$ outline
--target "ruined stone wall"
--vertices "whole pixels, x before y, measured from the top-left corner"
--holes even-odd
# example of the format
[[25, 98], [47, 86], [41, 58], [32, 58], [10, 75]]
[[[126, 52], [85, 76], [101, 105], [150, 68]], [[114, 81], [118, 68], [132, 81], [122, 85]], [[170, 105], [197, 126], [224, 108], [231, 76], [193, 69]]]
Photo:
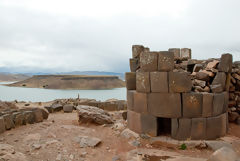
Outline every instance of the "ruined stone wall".
[[[139, 133], [146, 133], [153, 136], [159, 135], [165, 128], [170, 128], [170, 133], [173, 138], [180, 140], [193, 139], [193, 140], [204, 139], [215, 139], [226, 134], [228, 127], [227, 114], [228, 102], [229, 76], [232, 66], [232, 56], [228, 54], [223, 55], [216, 65], [215, 59], [207, 62], [194, 60], [191, 59], [191, 49], [186, 48], [180, 49], [174, 48], [167, 51], [153, 52], [146, 48], [140, 45], [134, 45], [132, 48], [132, 57], [130, 60], [130, 66], [131, 72], [126, 73], [125, 77], [126, 81], [128, 112], [128, 127], [132, 130]], [[170, 119], [170, 124], [166, 123], [169, 127], [160, 128], [166, 125], [162, 118]]]

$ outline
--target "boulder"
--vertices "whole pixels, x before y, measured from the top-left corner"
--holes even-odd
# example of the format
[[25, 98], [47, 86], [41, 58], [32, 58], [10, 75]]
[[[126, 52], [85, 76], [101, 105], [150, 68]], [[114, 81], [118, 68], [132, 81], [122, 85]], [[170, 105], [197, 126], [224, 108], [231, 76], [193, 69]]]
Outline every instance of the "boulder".
[[42, 122], [43, 121], [43, 117], [42, 110], [39, 108], [35, 108], [37, 109], [33, 109], [34, 116], [36, 124], [37, 123]]
[[81, 105], [80, 105], [76, 107], [79, 119], [79, 123], [93, 123], [101, 125], [104, 124], [112, 124], [113, 122], [113, 121], [109, 114], [103, 110], [99, 108], [91, 106]]
[[33, 111], [25, 111], [23, 112], [24, 118], [23, 124], [33, 124], [35, 121], [35, 119]]
[[69, 113], [70, 112], [71, 113], [73, 111], [74, 107], [73, 105], [69, 104], [63, 106], [63, 111], [67, 113], [68, 112]]
[[42, 112], [43, 119], [48, 119], [49, 113], [46, 109], [40, 108]]
[[10, 129], [15, 127], [15, 126], [12, 115], [10, 114], [6, 114], [2, 116], [4, 120], [5, 124], [5, 126], [6, 130], [10, 130]]
[[20, 112], [15, 112], [11, 115], [13, 115], [13, 119], [15, 126], [19, 126], [23, 124], [24, 118], [23, 114]]

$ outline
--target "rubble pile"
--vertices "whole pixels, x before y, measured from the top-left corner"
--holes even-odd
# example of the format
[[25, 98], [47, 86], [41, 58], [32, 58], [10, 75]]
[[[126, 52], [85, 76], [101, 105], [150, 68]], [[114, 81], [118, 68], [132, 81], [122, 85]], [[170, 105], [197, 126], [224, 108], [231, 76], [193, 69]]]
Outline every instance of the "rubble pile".
[[165, 133], [169, 133], [174, 138], [179, 140], [194, 139], [192, 140], [207, 139], [215, 139], [226, 134], [228, 127], [227, 115], [228, 103], [228, 92], [230, 85], [229, 80], [232, 67], [232, 54], [223, 54], [221, 59], [197, 60], [191, 59], [191, 49], [185, 48], [180, 49], [174, 48], [167, 51], [158, 51], [160, 52], [151, 51], [143, 46], [139, 45], [133, 45], [132, 50], [132, 58], [130, 60], [130, 66], [131, 72], [127, 72], [125, 76], [127, 92], [128, 118], [128, 127], [132, 130], [139, 133], [146, 133], [155, 136]]
[[9, 109], [0, 111], [0, 133], [2, 133], [6, 131], [7, 130], [9, 130], [18, 126], [20, 126], [28, 124], [32, 124], [40, 122], [44, 121], [43, 120], [48, 118], [49, 113], [45, 110], [41, 108], [27, 108], [25, 109]]

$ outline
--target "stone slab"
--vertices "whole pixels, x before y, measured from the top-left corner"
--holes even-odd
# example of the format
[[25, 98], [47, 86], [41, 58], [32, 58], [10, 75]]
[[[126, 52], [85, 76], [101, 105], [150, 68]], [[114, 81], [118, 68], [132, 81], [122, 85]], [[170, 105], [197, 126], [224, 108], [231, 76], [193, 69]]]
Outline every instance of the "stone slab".
[[136, 72], [136, 91], [138, 92], [142, 92], [146, 93], [150, 92], [150, 73], [148, 72]]
[[166, 71], [164, 72], [172, 71], [174, 68], [174, 54], [173, 52], [165, 51], [160, 51], [158, 54], [158, 71]]
[[141, 117], [140, 113], [135, 112], [130, 110], [128, 110], [127, 115], [127, 125], [129, 129], [137, 133], [141, 133], [142, 132], [141, 127]]
[[191, 135], [191, 119], [185, 118], [182, 118], [174, 120], [172, 118], [172, 129], [171, 134], [172, 138], [179, 140], [185, 140], [190, 139]]
[[203, 97], [201, 93], [197, 93], [191, 92], [193, 93], [184, 93], [182, 94], [183, 110], [183, 117], [189, 118], [200, 117], [202, 116], [202, 109]]
[[137, 91], [133, 90], [127, 90], [127, 109], [130, 110], [134, 111], [134, 93]]
[[173, 118], [177, 118], [181, 117], [181, 98], [180, 94], [176, 93], [150, 93], [148, 96], [148, 112], [152, 115], [157, 116], [155, 117]]
[[213, 103], [213, 116], [215, 116], [219, 115], [223, 113], [224, 104], [225, 98], [224, 93], [216, 93], [214, 94]]
[[222, 88], [222, 92], [223, 91], [225, 90], [226, 82], [226, 74], [223, 72], [218, 72], [215, 77], [212, 83], [212, 85], [219, 85], [220, 84]]
[[141, 123], [142, 133], [149, 134], [147, 135], [153, 136], [157, 136], [158, 132], [157, 117], [151, 116], [153, 115], [145, 114], [141, 114]]
[[134, 72], [126, 72], [125, 74], [126, 88], [129, 90], [135, 90], [136, 88], [136, 73]]
[[74, 107], [73, 105], [69, 104], [63, 106], [63, 111], [67, 113], [71, 113], [73, 111]]
[[186, 92], [190, 92], [192, 88], [192, 82], [190, 77], [188, 73], [184, 72], [169, 72], [169, 92], [178, 93]]
[[191, 134], [191, 139], [194, 140], [202, 140], [206, 138], [206, 118], [194, 118], [192, 119]]
[[213, 94], [211, 93], [202, 93], [203, 97], [202, 112], [202, 117], [210, 117], [212, 116], [213, 106]]
[[146, 72], [157, 71], [158, 67], [158, 53], [156, 52], [142, 52], [140, 55], [140, 67], [141, 71]]
[[228, 54], [222, 54], [219, 65], [218, 66], [218, 70], [224, 72], [231, 72], [232, 70], [232, 65], [233, 59], [232, 55], [227, 53]]
[[150, 75], [151, 92], [155, 92], [168, 93], [168, 73], [166, 72], [151, 72]]
[[135, 112], [142, 113], [147, 113], [148, 111], [148, 94], [144, 93], [135, 92], [134, 95], [134, 105], [133, 109]]

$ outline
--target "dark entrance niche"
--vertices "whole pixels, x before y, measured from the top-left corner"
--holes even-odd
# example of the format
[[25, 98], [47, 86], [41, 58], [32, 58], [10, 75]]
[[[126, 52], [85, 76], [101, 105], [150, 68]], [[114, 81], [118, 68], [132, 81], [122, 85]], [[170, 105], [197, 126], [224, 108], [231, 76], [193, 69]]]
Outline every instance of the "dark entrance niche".
[[163, 118], [159, 117], [157, 118], [158, 132], [158, 136], [163, 135], [170, 135], [171, 133], [171, 119], [169, 118]]

